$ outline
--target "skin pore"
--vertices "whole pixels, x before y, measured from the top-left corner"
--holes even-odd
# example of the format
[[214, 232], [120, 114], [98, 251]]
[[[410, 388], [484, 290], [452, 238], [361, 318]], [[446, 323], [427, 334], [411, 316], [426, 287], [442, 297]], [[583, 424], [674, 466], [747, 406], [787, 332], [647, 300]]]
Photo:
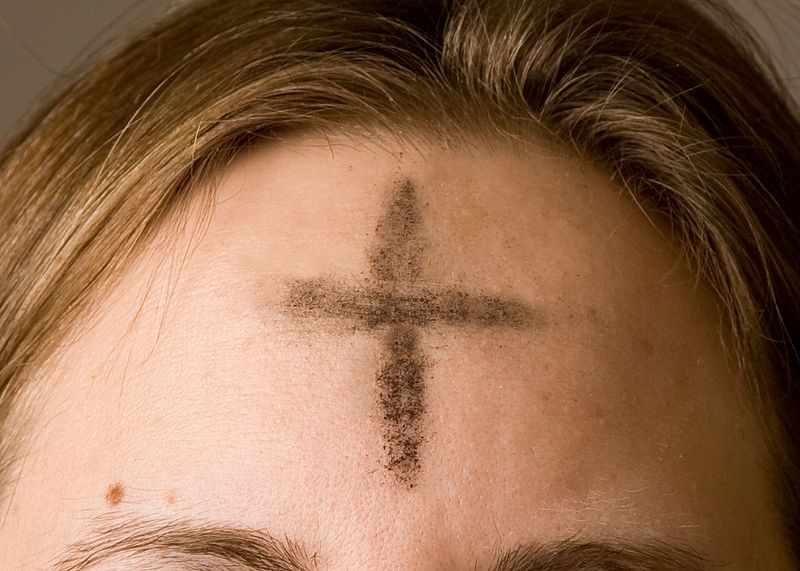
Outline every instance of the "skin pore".
[[[723, 356], [716, 299], [690, 272], [666, 236], [669, 226], [645, 213], [605, 175], [586, 163], [541, 146], [390, 144], [341, 135], [327, 138], [308, 136], [254, 148], [229, 167], [219, 186], [213, 216], [203, 232], [192, 222], [179, 232], [167, 226], [81, 329], [45, 367], [32, 393], [30, 438], [0, 533], [0, 561], [10, 561], [10, 569], [253, 569], [243, 560], [224, 562], [217, 551], [196, 548], [181, 526], [225, 525], [303, 544], [305, 554], [291, 552], [307, 567], [323, 569], [464, 570], [492, 568], [497, 554], [519, 545], [554, 541], [667, 542], [698, 551], [723, 569], [788, 569], [770, 490], [760, 431]], [[381, 375], [394, 354], [418, 357], [417, 371], [395, 377], [416, 382], [403, 399], [421, 398], [412, 424], [392, 425], [382, 404]], [[447, 316], [444, 297], [413, 313], [426, 291], [467, 293], [470, 302], [452, 315], [473, 316], [487, 299], [502, 300], [526, 317], [514, 327], [486, 327]], [[391, 197], [413, 180], [414, 240], [400, 240], [380, 222], [391, 216]], [[416, 457], [411, 464], [392, 466], [391, 427], [411, 430]], [[169, 545], [127, 553], [108, 547], [122, 535], [141, 546]], [[381, 246], [395, 259], [388, 270], [375, 261]], [[167, 526], [154, 536], [139, 533], [151, 520]], [[353, 318], [388, 307], [394, 317]], [[80, 566], [94, 549], [96, 564]], [[93, 533], [118, 526], [117, 535]], [[416, 266], [398, 271], [409, 258]]]

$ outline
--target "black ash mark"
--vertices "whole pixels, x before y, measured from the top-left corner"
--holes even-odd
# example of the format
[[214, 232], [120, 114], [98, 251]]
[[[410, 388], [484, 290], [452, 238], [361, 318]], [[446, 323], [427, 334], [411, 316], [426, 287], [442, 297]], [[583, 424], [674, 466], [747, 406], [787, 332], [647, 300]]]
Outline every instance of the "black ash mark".
[[534, 319], [533, 313], [526, 304], [493, 296], [472, 294], [450, 288], [434, 289], [414, 285], [399, 289], [389, 289], [378, 286], [368, 286], [360, 289], [320, 279], [296, 280], [290, 285], [286, 301], [286, 308], [297, 317], [340, 318], [354, 320], [356, 326], [369, 329], [398, 324], [423, 326], [439, 322], [449, 324], [459, 324], [521, 328], [531, 325]]
[[388, 355], [377, 377], [380, 404], [384, 421], [383, 433], [387, 458], [386, 465], [395, 475], [396, 479], [410, 488], [414, 486], [417, 473], [420, 469], [420, 448], [423, 441], [422, 419], [425, 411], [423, 374], [425, 366], [424, 357], [419, 348], [419, 334], [415, 327], [404, 325], [394, 325], [386, 332], [385, 345]]
[[292, 315], [305, 318], [350, 320], [358, 327], [370, 330], [384, 329], [384, 358], [376, 379], [384, 428], [383, 434], [386, 453], [386, 467], [394, 474], [396, 481], [410, 489], [414, 487], [421, 466], [420, 449], [424, 441], [423, 421], [425, 413], [424, 384], [425, 357], [419, 345], [419, 328], [436, 324], [465, 327], [490, 327], [521, 328], [530, 326], [534, 320], [533, 311], [524, 303], [489, 295], [479, 295], [420, 281], [424, 246], [422, 217], [413, 182], [405, 178], [397, 186], [386, 211], [376, 226], [376, 244], [368, 251], [370, 274], [368, 282], [364, 287], [352, 287], [326, 279], [295, 280], [289, 286], [284, 308]]
[[414, 185], [410, 180], [406, 179], [399, 183], [385, 212], [376, 226], [376, 243], [369, 254], [370, 276], [392, 289], [404, 283], [410, 283], [420, 278], [423, 253], [422, 218]]

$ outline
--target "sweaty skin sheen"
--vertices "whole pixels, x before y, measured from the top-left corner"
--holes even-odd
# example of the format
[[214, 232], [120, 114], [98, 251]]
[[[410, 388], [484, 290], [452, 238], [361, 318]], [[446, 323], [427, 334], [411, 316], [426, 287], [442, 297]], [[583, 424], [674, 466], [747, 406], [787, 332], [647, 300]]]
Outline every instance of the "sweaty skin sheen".
[[66, 569], [251, 569], [213, 559], [193, 561], [192, 548], [166, 532], [141, 544], [171, 543], [175, 555], [169, 566], [158, 552], [104, 554], [93, 567], [79, 567], [77, 554], [101, 548], [92, 530], [129, 518], [236, 526], [303, 543], [308, 566], [326, 570], [487, 570], [498, 553], [522, 544], [563, 540], [669, 542], [700, 552], [723, 569], [784, 569], [786, 565], [759, 429], [724, 354], [717, 301], [708, 287], [694, 277], [669, 238], [669, 224], [642, 209], [605, 174], [586, 163], [541, 146], [397, 144], [343, 136], [323, 138], [309, 136], [254, 148], [230, 166], [222, 180], [207, 228], [196, 211], [183, 229], [165, 224], [151, 245], [44, 369], [28, 399], [33, 404], [29, 436], [0, 534], [0, 559], [7, 569]]

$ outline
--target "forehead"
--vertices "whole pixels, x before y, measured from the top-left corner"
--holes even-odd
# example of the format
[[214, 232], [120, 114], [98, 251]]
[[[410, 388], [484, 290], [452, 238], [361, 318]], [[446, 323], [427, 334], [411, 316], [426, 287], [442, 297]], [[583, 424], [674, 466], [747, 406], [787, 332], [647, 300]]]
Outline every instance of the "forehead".
[[[200, 514], [309, 538], [352, 567], [378, 548], [393, 561], [446, 546], [452, 560], [471, 562], [498, 547], [529, 538], [558, 539], [578, 533], [668, 535], [735, 551], [745, 530], [732, 506], [766, 519], [765, 481], [756, 464], [759, 457], [755, 425], [738, 399], [722, 354], [714, 297], [686, 269], [663, 231], [601, 172], [546, 148], [395, 146], [344, 138], [304, 139], [254, 149], [228, 168], [218, 188], [212, 216], [205, 227], [198, 212], [181, 232], [169, 227], [108, 297], [92, 326], [83, 328], [44, 373], [34, 437], [11, 509], [41, 541], [66, 542], [93, 516], [109, 509], [148, 513]], [[388, 420], [381, 375], [392, 358], [392, 331], [411, 331], [418, 371], [391, 376], [400, 384], [418, 383], [396, 399], [419, 399], [415, 419]], [[490, 299], [524, 308], [524, 326], [487, 326], [471, 318]], [[474, 306], [454, 317], [441, 309], [443, 291], [464, 294]], [[402, 438], [416, 439], [413, 462], [408, 459]], [[44, 506], [56, 506], [64, 518], [42, 518]], [[401, 479], [391, 459], [406, 458]], [[737, 477], [719, 478], [734, 466]]]

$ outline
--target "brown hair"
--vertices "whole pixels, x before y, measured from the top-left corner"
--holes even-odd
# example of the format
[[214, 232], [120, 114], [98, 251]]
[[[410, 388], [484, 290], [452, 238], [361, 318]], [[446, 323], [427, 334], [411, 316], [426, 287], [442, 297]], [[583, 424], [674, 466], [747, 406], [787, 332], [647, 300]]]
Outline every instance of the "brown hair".
[[784, 519], [788, 541], [800, 560], [800, 356], [794, 342], [800, 321], [800, 120], [769, 61], [744, 25], [723, 5], [713, 0], [692, 4], [687, 0], [555, 0], [520, 2], [509, 0], [293, 0], [203, 0], [179, 10], [84, 72], [41, 109], [0, 155], [0, 402], [0, 472], [8, 476], [22, 434], [18, 422], [8, 422], [12, 404], [35, 379], [36, 370], [144, 244], [154, 227], [173, 214], [179, 222], [189, 199], [202, 190], [205, 207], [211, 207], [213, 177], [250, 143], [302, 130], [378, 129], [433, 137], [469, 132], [544, 137], [609, 170], [642, 206], [668, 216], [683, 254], [722, 299], [735, 358], [769, 435], [775, 466], [776, 505]]

